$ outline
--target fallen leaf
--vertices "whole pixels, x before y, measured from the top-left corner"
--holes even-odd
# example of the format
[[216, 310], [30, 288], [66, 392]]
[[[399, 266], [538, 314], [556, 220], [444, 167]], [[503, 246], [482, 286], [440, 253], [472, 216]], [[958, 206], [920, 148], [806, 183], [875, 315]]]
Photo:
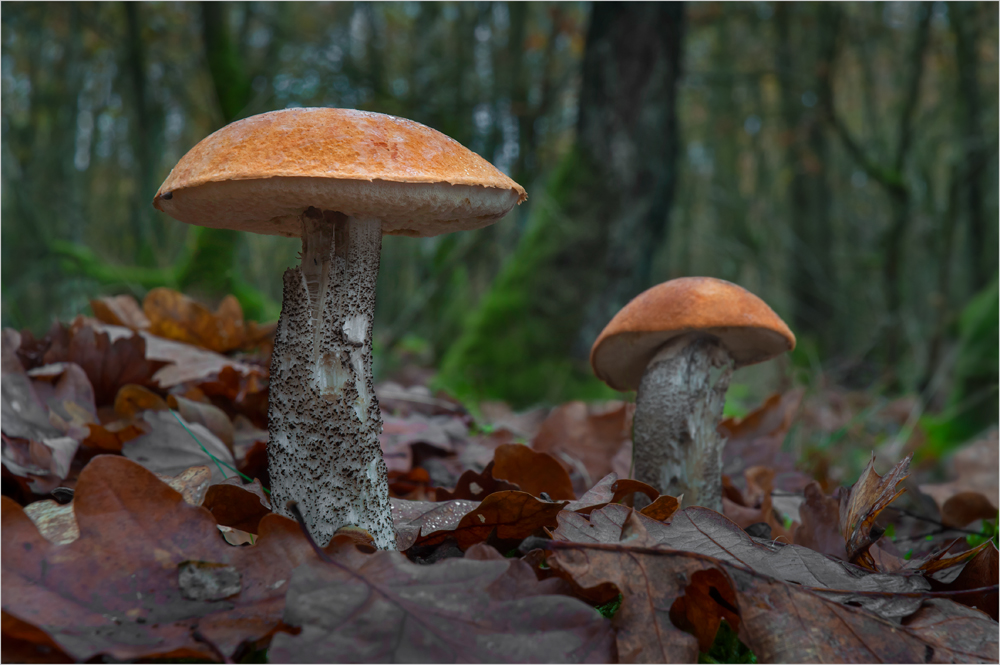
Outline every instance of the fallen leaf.
[[[217, 659], [216, 653], [195, 636], [195, 630], [229, 658], [243, 641], [264, 638], [278, 627], [292, 569], [315, 556], [295, 522], [273, 514], [261, 520], [259, 540], [253, 548], [235, 548], [225, 544], [209, 511], [185, 503], [180, 495], [137, 464], [119, 456], [97, 456], [80, 474], [73, 502], [81, 537], [67, 545], [54, 545], [43, 538], [22, 509], [6, 496], [1, 499], [4, 546], [1, 551], [3, 572], [2, 611], [45, 632], [71, 657], [81, 662], [101, 655], [127, 661], [153, 657]], [[241, 592], [225, 601], [198, 601], [185, 599], [179, 586], [180, 565], [188, 560], [235, 567], [241, 578]]]
[[[625, 499], [629, 499], [637, 492], [643, 493], [653, 502], [658, 500], [659, 494], [656, 489], [643, 482], [631, 479], [620, 479], [615, 472], [611, 472], [581, 496], [579, 500], [570, 501], [565, 509], [583, 514], [588, 514], [594, 510], [610, 503], [616, 503]], [[660, 506], [656, 509], [658, 512], [670, 502], [661, 502]]]
[[574, 500], [575, 495], [569, 475], [561, 464], [549, 454], [535, 451], [525, 445], [513, 444], [506, 444], [498, 447], [494, 454], [494, 465], [492, 473], [494, 477], [517, 485], [521, 490], [539, 498], [542, 492], [547, 493], [552, 500]]
[[548, 502], [540, 500], [525, 492], [505, 491], [489, 495], [480, 504], [463, 516], [454, 528], [447, 527], [432, 532], [422, 531], [416, 544], [431, 545], [441, 542], [448, 538], [454, 538], [463, 551], [475, 543], [485, 541], [495, 529], [495, 536], [502, 540], [523, 539], [543, 527], [555, 527], [557, 523], [556, 516], [567, 502]]
[[825, 495], [818, 482], [811, 482], [804, 490], [805, 501], [798, 510], [803, 522], [793, 532], [792, 539], [794, 543], [843, 560], [848, 560], [845, 542], [840, 529], [840, 502], [838, 496], [830, 497]]
[[793, 468], [794, 460], [789, 456], [781, 454], [781, 447], [801, 404], [804, 393], [803, 389], [799, 388], [783, 394], [775, 394], [766, 399], [763, 405], [743, 418], [737, 419], [732, 418], [724, 420], [718, 427], [720, 433], [727, 438], [723, 453], [723, 474], [737, 476], [751, 466], [766, 466], [779, 471], [787, 471]]
[[[612, 544], [627, 544], [638, 547], [663, 547], [708, 556], [733, 565], [742, 566], [771, 578], [812, 588], [839, 602], [856, 602], [885, 617], [906, 616], [919, 606], [919, 598], [890, 595], [928, 590], [930, 584], [920, 576], [908, 576], [869, 572], [803, 547], [756, 541], [724, 516], [705, 508], [693, 507], [676, 512], [669, 524], [657, 522], [620, 505], [611, 504], [592, 513], [589, 522], [583, 516], [565, 511], [558, 514], [559, 527], [552, 533], [554, 538], [567, 541]], [[886, 596], [865, 595], [871, 592], [887, 592]]]
[[174, 395], [170, 395], [167, 399], [168, 406], [178, 412], [186, 422], [201, 424], [227, 446], [232, 452], [234, 444], [234, 425], [226, 413], [210, 403], [198, 402]]
[[776, 519], [772, 503], [775, 473], [773, 469], [763, 466], [754, 466], [745, 470], [746, 489], [737, 503], [723, 496], [723, 514], [744, 529], [754, 524], [765, 523], [770, 527], [770, 538], [788, 543], [792, 543], [790, 531]]
[[166, 401], [154, 392], [143, 386], [132, 384], [126, 384], [119, 389], [114, 399], [114, 411], [118, 417], [128, 419], [133, 418], [142, 411], [150, 410], [157, 411], [164, 411], [170, 408]]
[[215, 313], [186, 295], [160, 286], [149, 291], [143, 301], [143, 311], [150, 323], [149, 330], [152, 334], [219, 352], [231, 351], [243, 347], [247, 340], [242, 310], [237, 300], [231, 295], [225, 296]]
[[[997, 633], [995, 625], [983, 614], [942, 599], [919, 601], [901, 625], [862, 609], [840, 604], [814, 591], [697, 554], [617, 544], [570, 543], [550, 541], [547, 560], [554, 569], [583, 589], [611, 585], [623, 594], [622, 605], [612, 620], [616, 633], [620, 662], [695, 662], [698, 658], [699, 636], [703, 642], [722, 618], [738, 625], [740, 639], [752, 650], [759, 662], [922, 662], [931, 657], [944, 661], [997, 659]], [[956, 621], [957, 636], [947, 634], [948, 621]], [[697, 637], [678, 628], [677, 623], [688, 627]]]
[[[341, 546], [331, 553], [335, 564], [310, 562], [296, 570], [289, 588], [284, 622], [302, 629], [298, 636], [280, 632], [273, 640], [267, 657], [276, 662], [612, 662], [614, 658], [611, 624], [579, 599], [534, 590], [544, 584], [510, 572], [520, 562], [450, 558], [431, 565], [416, 565], [397, 552], [360, 553], [353, 546]], [[512, 598], [514, 589], [523, 591]]]
[[457, 499], [443, 502], [417, 501], [409, 501], [390, 497], [390, 503], [394, 526], [397, 532], [397, 547], [401, 552], [410, 548], [421, 533], [428, 534], [436, 531], [451, 530], [457, 527], [463, 517], [479, 506], [478, 502]]
[[952, 472], [957, 479], [941, 484], [923, 484], [919, 486], [920, 492], [931, 496], [940, 508], [943, 522], [948, 526], [963, 527], [977, 519], [995, 517], [1000, 504], [1000, 482], [997, 471], [1000, 446], [998, 442], [998, 430], [994, 428], [984, 437], [958, 451], [951, 460]]
[[68, 345], [64, 348], [53, 346], [45, 355], [46, 362], [74, 362], [84, 370], [92, 385], [97, 406], [112, 404], [120, 386], [131, 383], [146, 386], [155, 386], [154, 376], [164, 363], [151, 357], [147, 358], [147, 340], [144, 335], [124, 329], [127, 334], [118, 336], [114, 339], [106, 332], [76, 321], [70, 328]]
[[133, 330], [147, 330], [150, 326], [150, 321], [146, 316], [133, 296], [126, 294], [115, 296], [108, 296], [90, 300], [90, 305], [95, 317], [103, 323], [127, 327]]
[[875, 455], [873, 453], [868, 465], [852, 488], [840, 496], [840, 529], [846, 545], [848, 561], [872, 570], [876, 569], [868, 551], [869, 546], [881, 538], [881, 533], [873, 533], [876, 518], [885, 507], [906, 490], [896, 490], [897, 485], [907, 477], [908, 468], [912, 453], [898, 463], [883, 477], [874, 472]]
[[[142, 417], [150, 432], [124, 443], [122, 451], [124, 456], [141, 464], [149, 470], [166, 475], [176, 475], [193, 466], [206, 465], [211, 469], [213, 483], [222, 482], [226, 477], [235, 476], [235, 460], [227, 447], [201, 424], [187, 423], [175, 413], [170, 411], [145, 411]], [[214, 455], [219, 461], [218, 465], [209, 455]]]
[[259, 523], [262, 518], [271, 512], [270, 503], [258, 480], [251, 484], [244, 484], [239, 477], [232, 477], [221, 483], [209, 486], [201, 505], [211, 512], [219, 524], [254, 534], [258, 533]]
[[74, 514], [72, 503], [63, 505], [51, 500], [44, 500], [31, 503], [24, 507], [24, 512], [32, 521], [38, 529], [42, 536], [52, 543], [59, 545], [72, 542], [79, 537], [79, 531]]
[[991, 590], [974, 592], [966, 594], [957, 594], [949, 597], [954, 601], [985, 612], [991, 616], [995, 622], [998, 618], [998, 605], [1000, 605], [1000, 594], [996, 587], [998, 583], [998, 552], [991, 540], [966, 564], [956, 579], [946, 584], [938, 582], [932, 578], [931, 584], [934, 591], [957, 591], [969, 589], [979, 589], [985, 587], [995, 587]]
[[901, 662], [995, 662], [998, 658], [996, 625], [985, 615], [947, 600], [927, 599], [899, 624], [861, 609], [835, 603], [808, 590], [727, 567], [737, 593], [741, 617], [740, 639], [752, 650], [759, 662], [843, 662], [848, 663]]
[[493, 475], [494, 462], [492, 460], [482, 471], [478, 473], [471, 469], [464, 472], [457, 482], [455, 489], [451, 491], [441, 488], [436, 489], [436, 500], [441, 501], [449, 501], [457, 499], [476, 501], [480, 501], [490, 494], [500, 491], [519, 490], [519, 486], [502, 480], [495, 479]]
[[578, 460], [586, 475], [579, 477], [583, 487], [577, 488], [581, 492], [594, 484], [595, 480], [602, 478], [613, 471], [612, 460], [623, 446], [631, 437], [633, 404], [615, 401], [602, 405], [589, 405], [580, 401], [573, 401], [553, 409], [542, 424], [531, 445], [534, 450], [547, 453], [564, 462]]

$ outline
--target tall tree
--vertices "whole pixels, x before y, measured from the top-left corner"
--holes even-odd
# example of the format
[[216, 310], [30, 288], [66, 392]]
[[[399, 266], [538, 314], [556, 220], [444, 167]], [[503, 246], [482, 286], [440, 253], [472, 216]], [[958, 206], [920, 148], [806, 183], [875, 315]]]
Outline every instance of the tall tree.
[[[777, 37], [776, 70], [781, 92], [781, 111], [789, 136], [785, 166], [792, 170], [789, 201], [793, 239], [790, 282], [795, 330], [824, 337], [829, 333], [834, 289], [833, 276], [829, 185], [826, 173], [829, 166], [825, 130], [820, 112], [826, 103], [807, 106], [802, 97], [812, 94], [815, 73], [825, 71], [830, 65], [828, 59], [835, 33], [826, 17], [827, 12], [824, 6], [778, 3], [774, 6]], [[798, 25], [810, 18], [816, 23], [819, 39], [812, 39], [813, 31], [805, 32], [806, 39], [793, 41], [792, 24]]]
[[614, 312], [649, 284], [653, 254], [664, 238], [676, 174], [677, 133], [675, 109], [683, 27], [683, 5], [672, 3], [594, 3], [584, 57], [575, 144], [543, 191], [536, 194], [526, 235], [443, 362], [441, 381], [462, 395], [498, 397], [521, 405], [575, 393], [583, 395], [604, 392], [590, 375], [586, 360], [592, 340]]
[[[827, 60], [831, 65], [820, 72], [821, 95], [827, 121], [832, 125], [850, 155], [869, 177], [881, 186], [887, 195], [891, 209], [889, 224], [882, 237], [882, 279], [885, 301], [885, 313], [884, 342], [887, 386], [894, 389], [900, 387], [896, 364], [901, 354], [901, 309], [904, 291], [903, 276], [903, 251], [911, 216], [912, 193], [905, 171], [914, 141], [914, 126], [925, 65], [925, 51], [928, 45], [931, 16], [931, 2], [922, 2], [915, 10], [917, 14], [917, 26], [908, 56], [904, 94], [895, 123], [898, 133], [896, 142], [888, 163], [878, 161], [853, 134], [836, 109], [832, 86], [832, 65], [835, 59], [837, 41], [835, 37], [829, 42], [831, 51]], [[830, 7], [829, 20], [835, 35], [842, 22], [841, 8]]]

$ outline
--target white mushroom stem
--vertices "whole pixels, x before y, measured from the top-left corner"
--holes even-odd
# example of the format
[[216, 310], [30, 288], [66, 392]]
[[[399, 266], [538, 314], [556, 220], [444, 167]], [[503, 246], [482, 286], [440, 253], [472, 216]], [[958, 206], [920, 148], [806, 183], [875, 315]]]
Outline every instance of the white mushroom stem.
[[382, 235], [380, 220], [354, 218], [310, 208], [303, 217], [302, 260], [300, 267], [288, 269], [284, 276], [283, 302], [273, 350], [269, 394], [269, 469], [273, 508], [278, 512], [290, 516], [285, 502], [296, 501], [316, 542], [324, 546], [340, 526], [357, 525], [369, 531], [380, 549], [395, 549], [396, 541], [389, 502], [387, 472], [379, 442], [382, 423], [372, 380], [372, 328]]
[[734, 362], [727, 350], [714, 336], [694, 333], [675, 338], [667, 343], [648, 364], [638, 389], [634, 422], [634, 477], [653, 486], [663, 494], [673, 496], [684, 495], [682, 506], [699, 505], [721, 512], [721, 485], [722, 451], [726, 440], [716, 430], [722, 416], [726, 393], [734, 367]]

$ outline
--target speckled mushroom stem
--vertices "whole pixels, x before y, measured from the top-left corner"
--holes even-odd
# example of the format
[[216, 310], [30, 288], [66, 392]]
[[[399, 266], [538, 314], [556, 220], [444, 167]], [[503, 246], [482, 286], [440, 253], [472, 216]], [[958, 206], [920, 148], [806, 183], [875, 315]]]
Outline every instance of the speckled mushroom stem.
[[304, 231], [301, 266], [285, 271], [283, 301], [273, 349], [269, 395], [269, 469], [273, 510], [290, 516], [285, 502], [296, 500], [313, 537], [324, 546], [340, 526], [351, 524], [367, 529], [380, 549], [395, 549], [396, 541], [389, 502], [387, 472], [379, 442], [382, 423], [372, 380], [372, 328], [382, 235], [380, 220], [350, 218], [342, 214], [310, 208], [303, 216]]
[[726, 392], [734, 369], [734, 362], [727, 350], [714, 336], [696, 333], [675, 338], [666, 344], [648, 364], [638, 389], [634, 425], [634, 477], [653, 486], [663, 494], [674, 496], [684, 495], [682, 506], [700, 505], [721, 512], [721, 485], [722, 451], [726, 440], [716, 431], [722, 416]]

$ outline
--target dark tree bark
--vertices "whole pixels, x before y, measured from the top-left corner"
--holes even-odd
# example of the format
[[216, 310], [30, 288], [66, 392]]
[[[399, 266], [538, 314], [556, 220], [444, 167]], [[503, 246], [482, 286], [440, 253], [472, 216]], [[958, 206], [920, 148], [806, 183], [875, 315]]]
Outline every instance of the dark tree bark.
[[[978, 60], [976, 54], [978, 31], [976, 14], [978, 6], [957, 3], [949, 5], [951, 22], [955, 34], [958, 71], [959, 115], [961, 128], [960, 135], [965, 154], [964, 163], [984, 165], [990, 150], [983, 139], [980, 117], [980, 87], [976, 73]], [[963, 187], [968, 211], [969, 235], [969, 252], [973, 291], [978, 291], [988, 283], [993, 275], [992, 261], [988, 253], [995, 257], [995, 248], [987, 247], [987, 216], [985, 211], [986, 189], [984, 185], [985, 169], [980, 166], [975, 169], [967, 169]]]
[[[909, 55], [909, 68], [905, 94], [896, 123], [898, 139], [889, 164], [880, 164], [851, 133], [836, 111], [831, 84], [830, 68], [822, 72], [820, 98], [823, 102], [827, 120], [835, 130], [847, 150], [866, 174], [881, 186], [888, 197], [891, 211], [889, 225], [882, 237], [882, 278], [886, 309], [884, 342], [887, 386], [891, 391], [900, 388], [896, 365], [902, 351], [900, 314], [904, 291], [902, 276], [903, 249], [911, 217], [911, 192], [904, 173], [914, 139], [914, 123], [924, 69], [925, 51], [928, 43], [931, 14], [931, 2], [922, 2], [918, 9], [918, 22], [914, 39]], [[840, 9], [831, 5], [829, 19], [834, 36], [841, 22]], [[836, 36], [831, 43], [830, 64], [835, 60]]]
[[[826, 10], [823, 6], [811, 6], [777, 2], [774, 9], [777, 33], [776, 66], [780, 88], [783, 120], [791, 138], [786, 159], [792, 170], [789, 205], [794, 243], [792, 247], [790, 283], [793, 297], [793, 313], [794, 329], [800, 333], [810, 333], [824, 339], [829, 334], [833, 308], [834, 279], [830, 211], [830, 195], [826, 172], [828, 161], [826, 137], [818, 105], [810, 110], [800, 102], [807, 87], [797, 82], [797, 72], [808, 72], [810, 85], [815, 72], [827, 69], [834, 34], [825, 18]], [[810, 44], [793, 43], [792, 34], [801, 32], [791, 27], [804, 17], [791, 15], [798, 11], [815, 12], [820, 34], [813, 44], [813, 32], [807, 32]]]
[[671, 3], [596, 3], [592, 10], [585, 53], [575, 146], [556, 170], [544, 191], [533, 192], [532, 220], [518, 248], [443, 363], [442, 381], [462, 395], [498, 397], [519, 405], [596, 390], [586, 361], [592, 341], [618, 308], [650, 284], [653, 255], [665, 237], [676, 176], [677, 130], [675, 108], [683, 31], [683, 5]]

